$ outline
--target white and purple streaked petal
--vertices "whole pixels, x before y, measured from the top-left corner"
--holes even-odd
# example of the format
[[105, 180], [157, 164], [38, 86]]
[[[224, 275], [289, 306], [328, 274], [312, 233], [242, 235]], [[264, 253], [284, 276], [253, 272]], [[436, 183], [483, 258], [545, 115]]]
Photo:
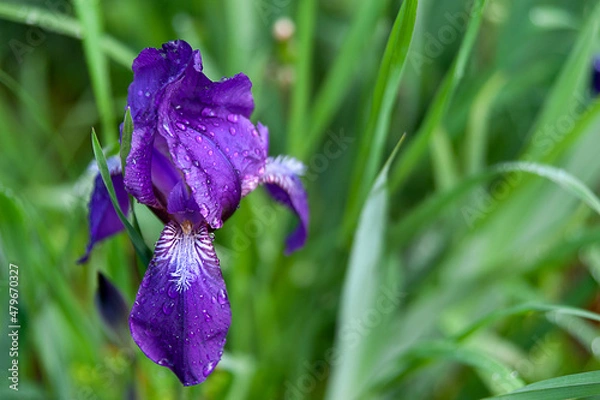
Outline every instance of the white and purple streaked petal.
[[[121, 231], [124, 227], [119, 218], [113, 206], [107, 189], [98, 171], [94, 181], [94, 186], [88, 207], [89, 209], [89, 227], [90, 237], [85, 253], [78, 261], [78, 263], [83, 263], [87, 261], [94, 245], [98, 242]], [[107, 159], [107, 163], [119, 205], [125, 214], [128, 214], [129, 202], [129, 198], [124, 186], [123, 177], [121, 171], [121, 163], [119, 157], [114, 156]], [[92, 168], [97, 171], [97, 166], [94, 161]]]
[[140, 286], [130, 317], [130, 327], [133, 338], [140, 348], [151, 360], [172, 370], [184, 385], [188, 386], [203, 382], [214, 369], [221, 358], [231, 320], [231, 311], [219, 264], [208, 229], [204, 224], [195, 229], [187, 222], [182, 225], [172, 220], [164, 229], [156, 245], [154, 256]]
[[309, 221], [309, 210], [306, 192], [299, 177], [305, 173], [305, 166], [299, 161], [291, 157], [279, 156], [275, 158], [269, 157], [266, 164], [265, 172], [261, 179], [261, 183], [265, 185], [270, 194], [274, 199], [290, 208], [298, 216], [300, 223], [294, 232], [287, 237], [286, 241], [286, 255], [302, 247], [306, 240]]

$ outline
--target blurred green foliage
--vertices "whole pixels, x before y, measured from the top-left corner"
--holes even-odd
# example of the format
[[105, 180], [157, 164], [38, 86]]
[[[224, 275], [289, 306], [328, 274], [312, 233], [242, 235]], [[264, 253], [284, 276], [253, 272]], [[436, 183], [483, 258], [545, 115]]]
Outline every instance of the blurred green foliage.
[[[3, 377], [0, 398], [63, 399], [398, 399], [476, 399], [521, 390], [505, 398], [544, 399], [600, 395], [598, 373], [569, 376], [598, 369], [600, 353], [599, 325], [600, 229], [593, 209], [600, 180], [600, 103], [589, 94], [591, 58], [600, 51], [600, 0], [537, 0], [371, 0], [228, 0], [186, 1], [2, 0], [0, 6], [0, 184], [1, 370], [9, 368], [9, 262], [19, 266], [19, 392], [12, 391]], [[201, 50], [207, 75], [214, 80], [243, 71], [252, 79], [256, 109], [253, 117], [270, 127], [270, 154], [291, 153], [308, 164], [306, 182], [311, 208], [310, 236], [305, 249], [285, 258], [282, 238], [294, 226], [291, 218], [259, 191], [244, 200], [240, 209], [215, 236], [234, 317], [223, 360], [206, 383], [185, 389], [168, 370], [149, 361], [131, 341], [124, 343], [103, 327], [94, 305], [97, 271], [101, 271], [121, 290], [131, 305], [141, 278], [134, 249], [124, 233], [100, 244], [85, 267], [74, 264], [87, 243], [86, 203], [93, 177], [85, 171], [93, 157], [89, 133], [94, 126], [106, 148], [115, 149], [135, 54], [179, 37]], [[151, 213], [135, 206], [146, 244], [152, 248], [162, 226]], [[275, 32], [276, 22], [287, 16], [296, 24], [290, 35]], [[404, 133], [407, 138], [383, 172], [378, 173]]]

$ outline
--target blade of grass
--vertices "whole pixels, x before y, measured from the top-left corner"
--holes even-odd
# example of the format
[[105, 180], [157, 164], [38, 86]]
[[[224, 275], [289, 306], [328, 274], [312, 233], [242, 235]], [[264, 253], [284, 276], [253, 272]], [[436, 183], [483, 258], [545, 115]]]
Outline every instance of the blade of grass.
[[116, 121], [111, 91], [111, 87], [107, 59], [101, 49], [100, 43], [102, 30], [100, 1], [78, 0], [74, 0], [75, 10], [80, 21], [81, 25], [85, 27], [82, 40], [90, 77], [92, 82], [92, 87], [102, 123], [102, 131], [103, 141], [106, 145], [110, 145], [118, 139], [114, 127]]
[[526, 172], [547, 178], [560, 186], [584, 202], [600, 214], [600, 201], [596, 195], [583, 183], [578, 179], [570, 174], [565, 170], [550, 166], [527, 162], [510, 162], [497, 165], [495, 168], [500, 172]]
[[484, 168], [487, 145], [487, 138], [489, 118], [494, 102], [501, 90], [505, 85], [507, 78], [500, 72], [495, 74], [485, 83], [472, 106], [469, 118], [465, 140], [465, 147], [466, 163], [465, 172], [469, 175], [479, 172]]
[[454, 186], [458, 180], [458, 167], [447, 130], [440, 126], [434, 130], [432, 135], [430, 147], [431, 147], [433, 169], [434, 173], [434, 179], [436, 184], [437, 190], [445, 190]]
[[109, 193], [110, 198], [119, 218], [123, 224], [130, 239], [143, 265], [147, 267], [152, 256], [152, 252], [149, 250], [141, 236], [129, 222], [126, 218], [118, 203], [115, 191], [103, 151], [94, 130], [92, 129], [91, 139], [94, 155], [97, 162], [102, 179]]
[[301, 147], [292, 149], [294, 154], [303, 159], [312, 152], [324, 134], [325, 130], [351, 85], [349, 83], [356, 69], [357, 61], [361, 58], [360, 54], [373, 32], [378, 18], [383, 10], [387, 5], [389, 0], [374, 0], [360, 2], [350, 29], [343, 44], [320, 89], [316, 95], [310, 113], [311, 124], [302, 141], [298, 143]]
[[[591, 62], [596, 46], [598, 34], [600, 27], [600, 2], [594, 8], [580, 34], [563, 68], [557, 81], [554, 85], [532, 130], [530, 143], [525, 152], [529, 160], [536, 160], [547, 151], [545, 146], [539, 146], [542, 141], [547, 143], [548, 129], [552, 135], [561, 130], [560, 121], [573, 109], [573, 105], [584, 104], [582, 88], [587, 86]], [[548, 144], [552, 148], [561, 141], [551, 140]]]
[[296, 83], [293, 85], [291, 98], [290, 113], [288, 152], [292, 153], [296, 149], [301, 147], [304, 140], [309, 119], [308, 112], [312, 78], [311, 69], [313, 57], [315, 24], [316, 25], [317, 4], [316, 0], [307, 0], [299, 3], [298, 8], [298, 53], [295, 62]]
[[[84, 29], [78, 21], [67, 15], [56, 12], [51, 12], [43, 8], [29, 5], [22, 4], [0, 3], [0, 18], [20, 23], [31, 25], [46, 30], [78, 39], [82, 37]], [[113, 37], [104, 34], [100, 39], [100, 47], [108, 56], [121, 65], [129, 69], [135, 56], [134, 52], [127, 48]]]
[[550, 379], [534, 383], [521, 388], [511, 393], [489, 398], [490, 399], [515, 400], [556, 400], [573, 399], [596, 395], [600, 395], [600, 371], [593, 371], [579, 374], [569, 375]]
[[465, 35], [457, 56], [442, 83], [415, 138], [409, 143], [405, 152], [393, 172], [390, 179], [390, 189], [393, 193], [404, 183], [410, 172], [421, 159], [427, 150], [431, 137], [437, 126], [442, 123], [457, 87], [463, 77], [467, 62], [476, 41], [481, 22], [486, 0], [477, 0], [473, 4], [470, 18]]
[[365, 389], [364, 373], [370, 369], [367, 360], [368, 334], [360, 335], [360, 339], [356, 342], [345, 338], [345, 330], [353, 323], [364, 319], [369, 312], [376, 309], [376, 300], [383, 283], [381, 265], [384, 248], [384, 238], [387, 221], [388, 198], [387, 183], [388, 172], [402, 142], [402, 139], [395, 148], [374, 183], [360, 216], [354, 240], [342, 293], [340, 310], [338, 316], [338, 334], [336, 338], [336, 349], [341, 358], [333, 370], [327, 389], [326, 399], [336, 399], [357, 398], [361, 390]]
[[377, 170], [380, 165], [386, 139], [388, 134], [392, 111], [397, 98], [397, 93], [403, 74], [416, 23], [418, 0], [410, 0], [403, 3], [397, 15], [384, 52], [373, 95], [372, 104], [367, 127], [361, 137], [358, 155], [351, 181], [352, 185], [348, 196], [349, 200], [344, 217], [343, 227], [344, 237], [350, 234], [355, 225], [359, 209], [363, 204], [367, 195], [367, 190], [376, 176]]
[[438, 360], [443, 359], [455, 361], [472, 367], [476, 370], [491, 392], [497, 394], [518, 389], [523, 387], [526, 384], [514, 374], [512, 369], [487, 354], [475, 349], [470, 349], [452, 342], [428, 342], [417, 345], [407, 352], [406, 356], [410, 358], [426, 358]]

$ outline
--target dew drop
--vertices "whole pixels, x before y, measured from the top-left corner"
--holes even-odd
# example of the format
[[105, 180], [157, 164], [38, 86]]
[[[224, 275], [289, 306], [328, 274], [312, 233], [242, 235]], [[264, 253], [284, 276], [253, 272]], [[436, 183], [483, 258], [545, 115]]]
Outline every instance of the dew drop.
[[212, 156], [213, 154], [213, 150], [209, 150], [208, 153], [209, 156]]
[[249, 152], [246, 150], [245, 149], [242, 153], [242, 154], [244, 157], [248, 156]]
[[181, 109], [181, 105], [176, 105], [174, 108], [177, 110]]
[[202, 136], [198, 135], [197, 137], [196, 135], [196, 141], [199, 143], [201, 143], [203, 140]]
[[175, 124], [177, 128], [183, 131], [187, 130], [186, 129], [186, 126], [182, 123], [180, 122], [178, 122]]
[[203, 316], [204, 314], [204, 319], [206, 322], [210, 322], [212, 319], [211, 315], [206, 311], [208, 310], [202, 310]]
[[260, 148], [256, 148], [255, 151], [255, 153], [259, 156], [260, 156], [262, 152]]
[[203, 203], [199, 205], [201, 215], [205, 218], [208, 216], [209, 212], [209, 210], [206, 204]]
[[216, 364], [215, 363], [211, 361], [212, 362], [208, 362], [203, 369], [203, 373], [204, 377], [208, 377], [212, 372], [215, 368]]
[[167, 293], [169, 297], [174, 299], [177, 298], [178, 294], [177, 286], [174, 284], [173, 284], [169, 286]]
[[214, 304], [218, 301], [217, 300], [215, 296], [212, 296], [211, 299], [211, 303]]
[[233, 157], [237, 157], [239, 154], [237, 151], [233, 153]]
[[163, 305], [162, 310], [165, 315], [170, 315], [173, 311], [175, 304], [173, 301], [169, 301]]
[[145, 93], [141, 90], [139, 90], [138, 93], [139, 96], [143, 96], [144, 94]]
[[143, 286], [141, 287], [148, 288], [150, 286], [150, 282], [149, 279], [143, 279], [141, 285]]
[[257, 130], [256, 129], [252, 129], [252, 132], [251, 132], [253, 136], [257, 137], [259, 134]]
[[150, 92], [148, 91], [146, 91], [144, 95], [145, 95], [145, 97], [149, 98], [150, 96]]
[[162, 366], [172, 366], [173, 364], [170, 360], [166, 358], [159, 359], [157, 363]]
[[201, 115], [204, 117], [214, 117], [214, 112], [211, 108], [207, 107], [203, 109]]
[[215, 137], [215, 133], [212, 131], [210, 131], [209, 134], [211, 137]]
[[224, 289], [220, 289], [218, 295], [217, 299], [219, 303], [219, 304], [223, 305], [228, 303], [228, 299], [227, 294]]
[[232, 135], [236, 135], [236, 131], [234, 127], [230, 127], [229, 130], [230, 134]]
[[238, 120], [238, 116], [235, 114], [229, 114], [227, 118], [227, 120], [233, 123], [236, 123]]
[[207, 126], [200, 124], [198, 125], [198, 129], [202, 131], [206, 131], [206, 127]]

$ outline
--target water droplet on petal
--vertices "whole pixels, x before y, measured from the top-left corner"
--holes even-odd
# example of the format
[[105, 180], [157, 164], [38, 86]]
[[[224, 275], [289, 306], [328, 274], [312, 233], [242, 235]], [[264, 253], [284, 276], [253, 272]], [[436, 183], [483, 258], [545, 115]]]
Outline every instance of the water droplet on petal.
[[204, 140], [203, 139], [201, 135], [197, 135], [199, 136], [196, 136], [196, 140], [199, 144], [200, 143]]
[[213, 150], [209, 150], [208, 153], [209, 156], [212, 156], [213, 154]]
[[211, 361], [212, 362], [208, 362], [203, 369], [203, 373], [204, 377], [208, 377], [213, 371], [214, 370], [216, 365], [215, 363]]
[[202, 312], [204, 316], [204, 318], [206, 322], [210, 322], [212, 319], [211, 315], [206, 311], [208, 310], [202, 310]]
[[176, 105], [175, 108], [177, 110], [181, 109], [181, 105]]
[[199, 207], [201, 215], [205, 218], [208, 216], [209, 212], [209, 210], [206, 204], [202, 203]]
[[139, 96], [143, 96], [144, 94], [145, 93], [141, 90], [139, 90], [138, 93]]
[[146, 91], [144, 95], [145, 95], [145, 97], [149, 98], [150, 96], [150, 92], [148, 91]]
[[208, 107], [205, 107], [202, 111], [201, 115], [204, 117], [214, 117], [214, 111]]
[[211, 303], [215, 304], [217, 301], [216, 297], [214, 296], [212, 296], [211, 299]]
[[163, 305], [162, 310], [165, 315], [170, 315], [173, 311], [175, 304], [173, 301], [168, 301], [170, 302], [167, 302]]
[[235, 135], [236, 133], [236, 131], [234, 127], [230, 127], [229, 130], [229, 131], [231, 135]]
[[252, 129], [252, 132], [251, 132], [253, 136], [257, 137], [259, 134], [257, 130], [256, 129]]
[[172, 366], [173, 364], [170, 360], [166, 358], [159, 359], [157, 363], [162, 366]]
[[228, 299], [227, 294], [224, 289], [220, 289], [218, 295], [217, 299], [220, 305], [221, 304], [226, 304], [228, 303]]
[[198, 129], [202, 131], [206, 131], [206, 127], [207, 126], [200, 124], [198, 125]]
[[178, 294], [177, 286], [175, 284], [171, 284], [173, 285], [170, 285], [168, 290], [167, 293], [169, 297], [174, 299], [177, 298]]
[[143, 286], [141, 287], [148, 288], [150, 286], [150, 282], [149, 279], [143, 279], [141, 285]]
[[215, 133], [212, 131], [210, 131], [209, 134], [211, 137], [215, 137]]
[[238, 120], [238, 116], [235, 114], [229, 114], [227, 118], [229, 122], [236, 123]]
[[260, 156], [262, 152], [260, 148], [256, 148], [255, 151], [255, 153], [259, 156]]
[[248, 156], [249, 152], [246, 150], [245, 149], [242, 153], [242, 154], [244, 157]]
[[175, 124], [177, 128], [183, 131], [187, 130], [186, 129], [186, 126], [182, 123], [180, 122], [178, 122]]

